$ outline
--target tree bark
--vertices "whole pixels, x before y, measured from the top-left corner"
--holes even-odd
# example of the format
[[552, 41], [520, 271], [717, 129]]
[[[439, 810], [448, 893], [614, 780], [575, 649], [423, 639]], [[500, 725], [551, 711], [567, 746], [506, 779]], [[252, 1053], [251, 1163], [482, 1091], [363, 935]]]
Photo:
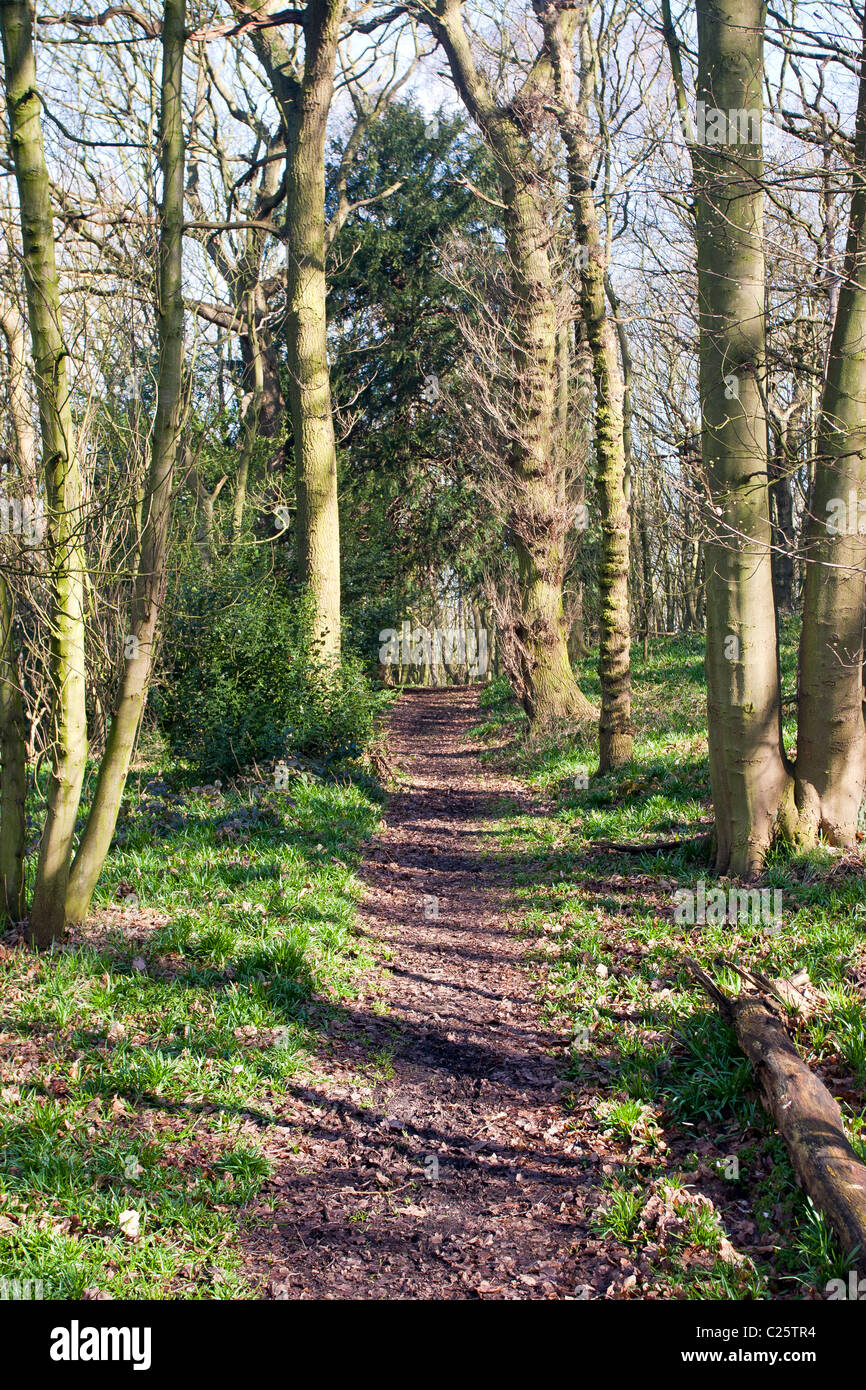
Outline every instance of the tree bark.
[[[702, 455], [711, 497], [710, 534], [705, 547], [707, 598], [706, 664], [711, 778], [716, 828], [716, 867], [720, 873], [748, 876], [760, 870], [774, 834], [793, 812], [793, 787], [782, 744], [776, 648], [777, 638], [772, 589], [766, 417], [763, 396], [765, 375], [762, 150], [760, 142], [730, 144], [693, 143], [700, 339], [700, 390], [702, 406]], [[696, 96], [709, 110], [762, 112], [763, 12], [761, 0], [698, 0], [698, 72]]]
[[[736, 998], [728, 998], [694, 961], [686, 961], [692, 973], [734, 1029], [741, 1048], [751, 1062], [768, 1108], [784, 1141], [800, 1184], [832, 1224], [846, 1255], [853, 1259], [861, 1275], [866, 1274], [866, 1166], [859, 1160], [848, 1139], [838, 1103], [800, 1057], [781, 1021], [758, 989], [743, 990]], [[786, 982], [780, 981], [773, 993]]]
[[65, 925], [65, 900], [74, 833], [87, 754], [83, 611], [85, 564], [82, 543], [82, 484], [72, 425], [56, 263], [49, 177], [44, 156], [29, 4], [24, 0], [7, 0], [0, 8], [9, 129], [21, 217], [23, 264], [39, 414], [47, 503], [48, 563], [51, 596], [52, 768], [45, 822], [40, 845], [30, 923], [31, 941], [43, 948], [62, 935]]
[[[549, 247], [550, 232], [544, 218], [534, 148], [522, 117], [520, 95], [504, 107], [498, 104], [485, 76], [476, 66], [462, 18], [460, 0], [438, 0], [430, 25], [445, 50], [456, 88], [494, 156], [504, 208], [504, 228], [510, 280], [516, 311], [513, 325], [515, 381], [520, 383], [519, 418], [509, 460], [514, 499], [507, 522], [518, 564], [521, 611], [514, 631], [525, 654], [522, 700], [533, 724], [539, 727], [557, 718], [589, 719], [597, 713], [574, 679], [567, 650], [568, 631], [563, 601], [567, 507], [563, 505], [561, 467], [555, 447], [557, 322]], [[545, 79], [543, 69], [536, 64], [524, 95], [531, 104]]]
[[812, 846], [820, 833], [833, 845], [848, 847], [855, 842], [858, 814], [866, 781], [866, 732], [862, 712], [863, 629], [866, 616], [866, 537], [860, 531], [860, 505], [866, 480], [866, 362], [862, 348], [866, 337], [866, 24], [864, 20], [854, 152], [853, 187], [845, 260], [822, 400], [811, 514], [807, 532], [804, 613], [799, 656], [799, 721], [796, 769], [797, 839], [802, 846]]
[[7, 921], [16, 922], [24, 918], [26, 911], [24, 860], [26, 840], [26, 818], [27, 762], [26, 725], [19, 673], [12, 633], [14, 610], [11, 592], [5, 577], [0, 572], [0, 908]]
[[[26, 890], [24, 864], [26, 841], [27, 731], [18, 655], [14, 638], [14, 599], [12, 589], [5, 576], [0, 572], [0, 910], [8, 921], [17, 922], [26, 916]], [[0, 326], [7, 343], [9, 367], [9, 410], [15, 438], [16, 459], [23, 497], [35, 503], [37, 487], [37, 442], [32, 420], [27, 380], [24, 322], [14, 303], [2, 303], [0, 307]]]
[[232, 513], [232, 535], [235, 540], [240, 536], [249, 482], [249, 477], [256, 440], [258, 436], [265, 389], [264, 357], [256, 326], [254, 296], [250, 293], [247, 306], [249, 351], [251, 356], [250, 365], [252, 384], [244, 412], [240, 457], [235, 484]]
[[[321, 656], [330, 662], [340, 657], [340, 549], [336, 449], [327, 347], [326, 281], [325, 150], [327, 120], [333, 93], [335, 60], [346, 0], [308, 0], [304, 13], [304, 56], [302, 73], [295, 72], [293, 55], [277, 28], [252, 30], [252, 41], [268, 77], [283, 120], [286, 138], [287, 268], [286, 345], [294, 445], [297, 500], [297, 548], [299, 579], [307, 586], [313, 605], [313, 634]], [[251, 7], [232, 1], [237, 16], [247, 20]]]
[[773, 530], [773, 572], [777, 611], [781, 615], [792, 614], [794, 606], [794, 559], [795, 535], [793, 500], [791, 483], [792, 461], [790, 445], [791, 415], [773, 419], [774, 448], [770, 458], [771, 497]]
[[624, 418], [624, 382], [619, 360], [616, 331], [607, 312], [605, 255], [592, 188], [592, 153], [588, 130], [591, 62], [588, 6], [581, 7], [578, 34], [581, 55], [580, 96], [575, 95], [575, 75], [571, 39], [566, 35], [560, 10], [548, 0], [535, 0], [553, 70], [557, 119], [565, 147], [572, 218], [580, 254], [580, 301], [591, 357], [595, 396], [596, 491], [600, 521], [599, 569], [599, 670], [601, 689], [599, 732], [600, 772], [627, 764], [632, 755], [629, 589], [630, 529], [626, 490], [627, 461]]
[[70, 876], [66, 901], [67, 917], [74, 922], [84, 920], [114, 832], [149, 681], [166, 576], [166, 556], [174, 471], [179, 450], [183, 360], [183, 296], [182, 273], [184, 150], [182, 93], [185, 32], [185, 0], [165, 0], [162, 33], [163, 55], [159, 139], [163, 189], [160, 216], [158, 332], [159, 354], [156, 409], [141, 547], [133, 595], [131, 620], [117, 702], [99, 771], [93, 802]]

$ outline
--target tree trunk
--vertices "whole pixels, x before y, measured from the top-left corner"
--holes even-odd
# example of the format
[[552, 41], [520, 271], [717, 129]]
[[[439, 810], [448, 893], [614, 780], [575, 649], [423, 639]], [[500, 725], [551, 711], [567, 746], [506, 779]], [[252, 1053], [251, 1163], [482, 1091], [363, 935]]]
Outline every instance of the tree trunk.
[[0, 572], [0, 908], [7, 921], [19, 922], [26, 914], [24, 859], [26, 839], [27, 744], [25, 716], [12, 630], [14, 611], [11, 591], [4, 576]]
[[785, 1000], [789, 980], [770, 981], [758, 974], [747, 979], [738, 996], [730, 999], [694, 961], [684, 962], [735, 1031], [739, 1045], [752, 1064], [764, 1101], [787, 1147], [799, 1183], [833, 1227], [844, 1251], [861, 1274], [866, 1274], [866, 1165], [859, 1159], [848, 1138], [838, 1103], [799, 1055], [776, 1011], [778, 998]]
[[575, 95], [574, 64], [570, 38], [566, 36], [560, 12], [542, 0], [537, 5], [554, 74], [557, 118], [565, 147], [572, 217], [580, 255], [580, 301], [591, 357], [595, 396], [596, 491], [600, 518], [599, 571], [599, 669], [601, 692], [599, 731], [600, 772], [628, 763], [634, 750], [631, 716], [629, 577], [629, 514], [626, 499], [627, 460], [624, 433], [624, 383], [619, 361], [616, 332], [607, 311], [605, 255], [592, 188], [592, 152], [588, 131], [588, 106], [591, 95], [591, 61], [588, 6], [583, 6], [578, 31], [581, 57], [580, 98]]
[[[693, 143], [700, 336], [700, 392], [702, 404], [702, 456], [711, 495], [710, 536], [706, 543], [708, 724], [718, 872], [749, 876], [760, 869], [783, 812], [792, 810], [792, 786], [782, 747], [776, 647], [777, 639], [772, 587], [764, 380], [765, 376], [762, 148], [760, 142], [740, 142], [738, 125], [736, 146]], [[762, 0], [698, 0], [698, 73], [696, 97], [727, 120], [729, 112], [762, 110], [763, 16]]]
[[789, 414], [785, 418], [774, 421], [774, 448], [770, 458], [770, 471], [773, 532], [773, 574], [777, 613], [785, 615], [792, 613], [794, 606], [794, 558], [795, 536], [792, 489], [791, 484], [792, 461], [789, 441], [791, 418]]
[[518, 564], [521, 610], [514, 629], [525, 654], [521, 698], [533, 725], [541, 726], [559, 717], [584, 719], [597, 713], [574, 679], [567, 651], [567, 624], [564, 611], [565, 537], [571, 520], [562, 493], [562, 460], [555, 448], [557, 315], [549, 250], [550, 230], [545, 221], [533, 141], [526, 129], [518, 96], [507, 106], [497, 104], [486, 76], [476, 66], [458, 4], [444, 0], [431, 24], [447, 55], [455, 85], [494, 157], [504, 209], [504, 228], [510, 285], [515, 306], [512, 327], [514, 381], [520, 386], [510, 459], [511, 501], [508, 524]]
[[235, 540], [240, 536], [249, 482], [249, 476], [255, 444], [258, 436], [265, 389], [264, 359], [256, 328], [254, 295], [250, 293], [247, 304], [248, 332], [252, 386], [244, 412], [241, 448], [233, 501], [232, 520], [232, 535]]
[[163, 191], [160, 221], [158, 326], [159, 358], [156, 409], [140, 556], [133, 597], [130, 628], [125, 647], [125, 661], [115, 709], [99, 771], [92, 807], [70, 876], [66, 907], [71, 922], [85, 919], [92, 895], [111, 843], [152, 668], [154, 647], [166, 576], [166, 554], [174, 470], [179, 450], [183, 353], [183, 300], [182, 267], [184, 160], [182, 82], [185, 29], [185, 0], [165, 0], [162, 34], [163, 56], [159, 136]]
[[9, 128], [21, 216], [23, 263], [39, 413], [47, 502], [49, 586], [51, 595], [52, 769], [45, 823], [41, 840], [30, 923], [30, 937], [37, 947], [48, 946], [65, 928], [65, 900], [74, 831], [87, 755], [83, 609], [85, 562], [81, 541], [82, 513], [82, 483], [73, 435], [55, 253], [49, 178], [44, 156], [29, 4], [24, 0], [6, 0], [0, 8]]
[[855, 843], [858, 813], [866, 781], [866, 731], [862, 711], [863, 626], [866, 615], [866, 537], [860, 532], [860, 507], [863, 496], [866, 441], [866, 363], [862, 352], [866, 328], [866, 23], [864, 19], [854, 156], [853, 187], [844, 269], [832, 335], [822, 401], [811, 515], [807, 534], [804, 612], [799, 659], [799, 719], [796, 779], [799, 844], [812, 846], [820, 833], [834, 845], [846, 847]]
[[314, 638], [324, 659], [337, 659], [340, 651], [340, 547], [336, 452], [327, 346], [325, 251], [325, 143], [327, 119], [333, 92], [333, 74], [344, 0], [315, 0], [306, 7], [304, 72], [295, 108], [294, 128], [290, 130], [287, 166], [288, 248], [286, 341], [289, 376], [289, 397], [294, 435], [297, 499], [297, 534], [299, 577], [308, 588], [313, 604]]
[[[304, 48], [303, 73], [296, 73], [293, 52], [277, 27], [253, 29], [250, 37], [267, 74], [283, 121], [287, 144], [287, 293], [286, 346], [296, 471], [298, 571], [312, 599], [314, 635], [321, 656], [330, 661], [340, 657], [340, 553], [336, 453], [327, 347], [326, 285], [325, 150], [327, 120], [333, 93], [335, 59], [346, 0], [308, 0], [303, 17]], [[249, 5], [232, 0], [232, 7], [241, 21], [266, 6], [259, 0]]]
[[9, 385], [8, 406], [15, 437], [17, 463], [24, 495], [35, 498], [37, 489], [37, 439], [31, 416], [31, 404], [28, 393], [24, 322], [16, 306], [12, 303], [0, 301], [0, 328], [6, 341], [9, 364]]
[[[18, 658], [14, 637], [14, 599], [12, 589], [4, 575], [0, 572], [0, 910], [8, 921], [18, 922], [26, 916], [26, 893], [24, 861], [26, 843], [27, 731]], [[0, 308], [0, 326], [7, 343], [9, 366], [9, 411], [15, 437], [16, 458], [23, 498], [35, 503], [37, 488], [37, 443], [28, 396], [24, 321], [14, 304], [4, 303]]]

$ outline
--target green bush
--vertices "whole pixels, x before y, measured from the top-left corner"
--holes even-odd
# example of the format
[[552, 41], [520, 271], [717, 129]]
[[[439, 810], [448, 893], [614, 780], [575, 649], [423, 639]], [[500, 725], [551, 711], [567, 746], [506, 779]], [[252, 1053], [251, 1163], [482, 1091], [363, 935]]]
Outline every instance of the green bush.
[[251, 563], [231, 562], [207, 572], [184, 577], [178, 586], [164, 632], [163, 650], [172, 654], [154, 694], [153, 710], [173, 752], [208, 772], [233, 772], [254, 762], [279, 758], [295, 752], [329, 762], [360, 757], [372, 737], [375, 712], [381, 698], [374, 694], [357, 659], [345, 658], [337, 668], [321, 663], [312, 640], [308, 605], [290, 584], [271, 572], [261, 572]]

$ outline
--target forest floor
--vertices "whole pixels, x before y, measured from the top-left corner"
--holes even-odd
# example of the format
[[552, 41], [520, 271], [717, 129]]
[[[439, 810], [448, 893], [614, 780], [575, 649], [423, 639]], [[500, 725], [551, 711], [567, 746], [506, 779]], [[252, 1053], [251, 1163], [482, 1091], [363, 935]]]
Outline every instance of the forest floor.
[[[133, 777], [91, 919], [54, 951], [35, 958], [14, 931], [0, 939], [0, 1280], [38, 1280], [46, 1298], [818, 1299], [845, 1265], [824, 1222], [802, 1195], [731, 1032], [693, 985], [684, 957], [711, 965], [719, 954], [778, 975], [808, 969], [814, 1014], [791, 1024], [799, 1050], [839, 1099], [855, 1148], [866, 1151], [866, 903], [863, 856], [825, 850], [769, 863], [764, 883], [782, 893], [782, 923], [682, 923], [674, 910], [678, 889], [712, 888], [705, 835], [711, 821], [699, 638], [664, 644], [633, 662], [637, 740], [633, 765], [602, 777], [594, 767], [594, 728], [567, 728], [534, 740], [502, 681], [480, 689], [405, 692], [388, 721], [393, 782], [383, 815], [381, 792], [363, 776], [322, 778], [297, 767], [286, 789], [264, 774], [198, 786], [191, 770], [143, 759]], [[782, 647], [786, 690], [795, 681], [793, 644]], [[589, 661], [580, 682], [596, 697]]]
[[[656, 795], [665, 780], [651, 755], [645, 786], [632, 768], [592, 787], [596, 807], [609, 801], [631, 821], [624, 836], [679, 829], [684, 848], [671, 856], [619, 854], [597, 833], [607, 821], [580, 835], [587, 808], [584, 780], [551, 775], [551, 763], [581, 757], [573, 736], [544, 747], [525, 743], [509, 696], [486, 726], [477, 690], [404, 693], [391, 718], [389, 742], [400, 780], [381, 832], [365, 854], [362, 930], [387, 977], [363, 1007], [354, 1003], [329, 1027], [330, 1055], [286, 1112], [288, 1154], [268, 1186], [258, 1235], [249, 1243], [254, 1268], [276, 1297], [759, 1298], [821, 1297], [822, 1284], [843, 1268], [829, 1231], [797, 1192], [783, 1147], [761, 1112], [747, 1065], [727, 1028], [682, 976], [685, 954], [712, 959], [720, 934], [705, 927], [690, 931], [672, 922], [672, 888], [696, 878], [708, 803], [689, 795], [700, 775], [686, 758], [666, 783], [674, 797]], [[862, 1126], [863, 1094], [827, 1032], [822, 1073], [848, 1108], [856, 1141]], [[862, 865], [836, 859], [824, 865], [850, 910], [862, 895]], [[757, 924], [744, 937], [727, 932], [740, 957], [765, 965], [778, 943]], [[378, 1085], [362, 1094], [355, 1080], [366, 1053], [379, 1059]], [[838, 941], [823, 956], [827, 973], [852, 963]], [[490, 687], [481, 700], [496, 712], [497, 692]]]
[[[566, 1086], [554, 1060], [570, 1040], [540, 1026], [531, 975], [522, 967], [523, 944], [513, 929], [513, 862], [497, 854], [493, 833], [504, 804], [526, 801], [519, 783], [479, 768], [478, 751], [465, 737], [478, 716], [477, 691], [453, 690], [404, 693], [390, 720], [389, 746], [401, 783], [389, 802], [385, 827], [368, 849], [362, 873], [366, 888], [360, 920], [387, 972], [383, 987], [365, 1005], [357, 1001], [329, 1024], [330, 1055], [319, 1054], [319, 1074], [282, 1109], [287, 1159], [268, 1186], [267, 1220], [250, 1244], [250, 1258], [277, 1297], [414, 1298], [572, 1296], [583, 1281], [602, 1291], [621, 1278], [618, 1263], [586, 1258], [578, 1233], [596, 1185], [597, 1169], [582, 1153], [560, 1099]], [[379, 1060], [379, 1084], [364, 1096], [357, 1088], [357, 1072], [371, 1053]], [[532, 813], [543, 815], [543, 798], [537, 798]]]

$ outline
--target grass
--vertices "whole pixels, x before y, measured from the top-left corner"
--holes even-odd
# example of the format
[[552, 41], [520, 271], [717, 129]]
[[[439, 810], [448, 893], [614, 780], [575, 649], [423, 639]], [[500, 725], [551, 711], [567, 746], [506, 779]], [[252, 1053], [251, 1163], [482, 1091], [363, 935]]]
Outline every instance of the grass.
[[[742, 911], [730, 921], [691, 922], [677, 908], [684, 891], [738, 890], [734, 882], [714, 880], [705, 836], [712, 826], [701, 638], [660, 639], [645, 663], [638, 648], [633, 652], [635, 755], [630, 767], [599, 777], [594, 729], [562, 728], [530, 741], [524, 717], [500, 680], [486, 689], [481, 732], [497, 744], [486, 757], [508, 767], [545, 799], [539, 813], [504, 805], [496, 832], [502, 852], [518, 857], [516, 892], [537, 978], [543, 1020], [574, 1038], [563, 1065], [576, 1097], [591, 1091], [602, 1098], [592, 1122], [617, 1152], [622, 1171], [601, 1220], [624, 1240], [649, 1246], [667, 1288], [680, 1298], [819, 1296], [845, 1264], [827, 1225], [797, 1188], [786, 1153], [759, 1103], [751, 1070], [732, 1033], [696, 986], [683, 963], [688, 955], [710, 968], [719, 954], [777, 977], [808, 969], [817, 1010], [811, 1019], [794, 1023], [798, 1049], [840, 1098], [852, 1142], [866, 1155], [866, 1022], [860, 988], [866, 977], [866, 909], [862, 857], [824, 849], [794, 858], [774, 854], [759, 887], [781, 892], [781, 924]], [[691, 1191], [707, 1194], [712, 1207], [692, 1219], [691, 1238], [707, 1258], [688, 1275], [663, 1261], [636, 1218], [662, 1174], [674, 1175], [683, 1169]], [[680, 838], [684, 844], [663, 852], [625, 853], [596, 848], [596, 842], [636, 842]], [[713, 1237], [720, 1220], [746, 1261], [713, 1261]], [[792, 633], [782, 647], [783, 697], [794, 695], [796, 660]], [[579, 681], [590, 698], [598, 698], [597, 675], [587, 662]], [[727, 970], [720, 979], [730, 991], [738, 988], [735, 974]], [[786, 728], [786, 743], [792, 752], [796, 731]]]
[[259, 781], [196, 787], [152, 771], [132, 778], [89, 926], [41, 959], [15, 943], [0, 948], [0, 1152], [0, 1280], [41, 1281], [45, 1299], [73, 1299], [100, 1291], [116, 1298], [233, 1298], [253, 1296], [240, 1274], [239, 1215], [270, 1171], [261, 1144], [280, 1097], [316, 1051], [331, 1003], [354, 994], [369, 961], [353, 928], [358, 887], [354, 871], [360, 846], [379, 823], [379, 804], [369, 788], [297, 776], [283, 792]]

